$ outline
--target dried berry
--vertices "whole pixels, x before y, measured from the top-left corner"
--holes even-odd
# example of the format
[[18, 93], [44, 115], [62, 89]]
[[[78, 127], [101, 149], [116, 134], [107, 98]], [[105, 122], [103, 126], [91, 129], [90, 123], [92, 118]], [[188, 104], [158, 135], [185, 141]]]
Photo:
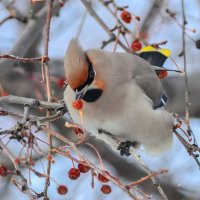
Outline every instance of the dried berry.
[[68, 192], [68, 188], [64, 185], [59, 185], [58, 189], [57, 187], [57, 191], [60, 195], [64, 195]]
[[200, 49], [200, 39], [196, 41], [196, 45], [197, 49]]
[[[98, 180], [102, 182], [103, 183], [105, 183], [109, 181], [106, 177], [101, 174], [98, 174]], [[107, 173], [109, 176], [109, 172], [107, 171], [104, 172]]]
[[163, 79], [167, 77], [168, 76], [168, 72], [166, 71], [159, 71], [158, 75], [159, 79]]
[[137, 39], [133, 41], [131, 45], [131, 48], [133, 52], [137, 52], [137, 51], [141, 50], [142, 46], [141, 41], [140, 43], [139, 39]]
[[123, 10], [121, 14], [121, 18], [124, 22], [129, 23], [130, 23], [132, 18], [131, 13], [125, 10]]
[[77, 127], [74, 127], [74, 132], [76, 135], [80, 135], [84, 134], [83, 130]]
[[90, 169], [91, 168], [87, 165], [80, 163], [79, 162], [78, 167], [79, 171], [82, 173], [87, 173]]
[[80, 99], [73, 101], [72, 104], [73, 108], [77, 109], [78, 110], [82, 109], [83, 105], [83, 101]]
[[80, 175], [80, 171], [79, 170], [75, 168], [71, 168], [68, 173], [69, 178], [72, 180], [77, 180], [78, 179]]
[[7, 176], [7, 167], [3, 166], [5, 165], [0, 165], [0, 176], [4, 177]]
[[59, 4], [61, 8], [62, 7], [64, 6], [64, 2], [61, 0], [59, 0]]
[[106, 194], [110, 194], [111, 192], [112, 191], [110, 186], [108, 185], [102, 185], [101, 189], [102, 193]]
[[138, 21], [140, 21], [140, 16], [135, 16], [135, 19]]

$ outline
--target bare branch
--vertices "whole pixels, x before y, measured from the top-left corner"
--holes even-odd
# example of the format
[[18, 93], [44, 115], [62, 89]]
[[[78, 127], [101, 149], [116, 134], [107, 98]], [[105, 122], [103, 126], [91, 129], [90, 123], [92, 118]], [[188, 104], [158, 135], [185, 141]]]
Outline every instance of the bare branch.
[[4, 55], [0, 55], [0, 59], [9, 59], [23, 62], [27, 63], [28, 62], [45, 62], [49, 61], [49, 58], [45, 56], [41, 57], [33, 58], [27, 58], [11, 55], [7, 55], [8, 54]]
[[[52, 14], [53, 2], [53, 0], [48, 0], [47, 2], [48, 4], [48, 8], [45, 27], [44, 47], [44, 54], [47, 58], [48, 56], [49, 46], [49, 42], [50, 26]], [[52, 100], [51, 87], [49, 69], [48, 62], [43, 62], [42, 64], [43, 66], [44, 74], [43, 76], [45, 77], [47, 92], [47, 96], [48, 102], [51, 102]], [[48, 196], [47, 191], [48, 193], [48, 188], [50, 184], [51, 163], [51, 160], [48, 160], [47, 170], [47, 174], [44, 189], [44, 200], [48, 200], [49, 199]], [[48, 152], [48, 156], [51, 156], [52, 146], [52, 138], [51, 134], [47, 131], [48, 135], [48, 141], [49, 147]], [[50, 115], [50, 110], [47, 110], [47, 112], [46, 116], [49, 117]], [[50, 125], [49, 120], [46, 124], [49, 129], [50, 127]]]
[[13, 164], [15, 168], [16, 172], [12, 174], [18, 176], [21, 180], [21, 190], [25, 193], [31, 198], [29, 199], [33, 199], [33, 195], [31, 193], [28, 189], [27, 181], [23, 175], [21, 174], [19, 164], [18, 166], [17, 162], [15, 162], [16, 159], [14, 155], [13, 154], [2, 141], [0, 138], [0, 147], [2, 148], [4, 153], [9, 157]]
[[1, 21], [0, 22], [0, 26], [8, 20], [13, 18], [14, 17], [10, 15], [8, 16]]
[[60, 109], [66, 106], [64, 104], [51, 102], [42, 101], [35, 99], [23, 97], [13, 96], [15, 95], [10, 95], [8, 96], [0, 97], [0, 103], [7, 103], [23, 105], [28, 104], [28, 105], [32, 105], [32, 107], [39, 107], [37, 108], [42, 107], [48, 109], [53, 109], [55, 110]]
[[186, 51], [185, 32], [185, 26], [187, 22], [186, 19], [185, 13], [184, 0], [181, 0], [182, 12], [182, 50], [184, 65], [184, 70], [185, 74], [184, 72], [185, 86], [185, 102], [186, 104], [185, 109], [186, 107], [185, 114], [186, 122], [188, 130], [187, 130], [189, 134], [191, 134], [190, 119], [190, 115], [189, 106], [190, 108], [189, 91], [188, 81], [187, 64]]
[[[40, 10], [38, 12], [34, 18], [29, 19], [29, 20], [22, 33], [20, 37], [13, 47], [11, 51], [7, 54], [12, 55], [16, 55], [20, 57], [23, 57], [41, 33], [42, 32], [46, 17], [47, 11], [47, 6], [45, 6]], [[15, 62], [10, 61], [6, 60], [2, 60], [1, 62], [0, 60], [0, 74], [9, 72], [15, 65]], [[55, 1], [53, 7], [53, 15], [56, 15], [60, 9], [59, 2], [57, 1]], [[30, 38], [30, 34], [31, 36], [31, 41]], [[66, 1], [68, 0], [64, 0]]]
[[[92, 7], [90, 3], [86, 0], [81, 0], [82, 2], [85, 6], [92, 17], [94, 17], [94, 18], [105, 31], [109, 34], [110, 38], [116, 38], [116, 36], [109, 28], [104, 22], [97, 14]], [[121, 41], [120, 39], [118, 42], [118, 43], [126, 52], [130, 52], [130, 51]]]
[[160, 185], [157, 179], [153, 176], [150, 175], [153, 173], [151, 169], [146, 165], [145, 164], [141, 159], [134, 151], [134, 149], [132, 149], [132, 154], [138, 163], [145, 171], [150, 177], [153, 183], [153, 184], [156, 188], [164, 200], [168, 200], [167, 196], [166, 195]]

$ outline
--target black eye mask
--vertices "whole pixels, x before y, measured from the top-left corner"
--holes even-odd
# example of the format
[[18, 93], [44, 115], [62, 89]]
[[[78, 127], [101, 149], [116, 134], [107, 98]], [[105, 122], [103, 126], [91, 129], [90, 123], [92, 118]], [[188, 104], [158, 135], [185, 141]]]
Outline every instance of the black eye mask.
[[81, 98], [82, 99], [86, 101], [87, 102], [94, 102], [99, 99], [100, 96], [102, 95], [103, 91], [104, 90], [93, 88], [90, 89], [89, 88]]

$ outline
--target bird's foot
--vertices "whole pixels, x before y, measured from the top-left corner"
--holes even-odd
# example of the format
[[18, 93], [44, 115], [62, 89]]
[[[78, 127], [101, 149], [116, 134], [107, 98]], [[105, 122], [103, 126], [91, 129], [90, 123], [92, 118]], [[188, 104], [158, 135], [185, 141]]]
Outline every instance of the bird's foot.
[[121, 150], [120, 151], [121, 156], [126, 155], [127, 156], [131, 155], [130, 150], [130, 148], [131, 146], [135, 148], [139, 145], [139, 143], [135, 141], [134, 142], [128, 141], [124, 141], [126, 142], [121, 142], [118, 147], [117, 150]]

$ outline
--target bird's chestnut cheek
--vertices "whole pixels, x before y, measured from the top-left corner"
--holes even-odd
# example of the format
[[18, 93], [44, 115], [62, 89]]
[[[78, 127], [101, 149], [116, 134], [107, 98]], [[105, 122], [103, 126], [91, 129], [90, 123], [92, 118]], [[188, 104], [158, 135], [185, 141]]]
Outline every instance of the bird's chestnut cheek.
[[102, 89], [92, 88], [93, 89], [88, 89], [87, 92], [80, 98], [87, 102], [93, 102], [97, 101], [100, 97], [102, 95], [103, 91]]

